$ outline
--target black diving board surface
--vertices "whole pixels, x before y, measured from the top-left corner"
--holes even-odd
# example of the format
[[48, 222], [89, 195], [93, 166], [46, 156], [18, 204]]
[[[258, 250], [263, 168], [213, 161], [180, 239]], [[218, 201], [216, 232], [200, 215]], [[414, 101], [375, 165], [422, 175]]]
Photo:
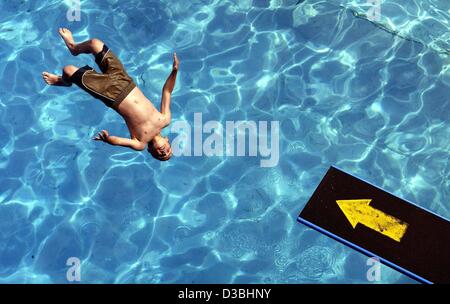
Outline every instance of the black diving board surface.
[[370, 257], [378, 257], [382, 263], [391, 267], [423, 283], [450, 283], [450, 222], [446, 219], [398, 197], [382, 189], [355, 177], [335, 167], [330, 168], [298, 217], [298, 221]]

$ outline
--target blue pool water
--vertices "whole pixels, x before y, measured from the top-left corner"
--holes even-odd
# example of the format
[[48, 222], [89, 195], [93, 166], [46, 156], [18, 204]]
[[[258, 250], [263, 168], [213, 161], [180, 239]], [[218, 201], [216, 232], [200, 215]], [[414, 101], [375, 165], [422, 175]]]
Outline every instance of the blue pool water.
[[[29, 1], [0, 1], [0, 241], [0, 283], [66, 283], [67, 258], [78, 257], [81, 261], [81, 283], [366, 283], [366, 257], [296, 222], [296, 218], [329, 166], [334, 165], [450, 219], [449, 149], [450, 145], [449, 1], [445, 0], [384, 0], [381, 9], [381, 20], [374, 22], [367, 21], [365, 1], [271, 0], [81, 1], [81, 22], [70, 22], [65, 18], [69, 1], [55, 0]], [[163, 164], [152, 160], [146, 152], [138, 153], [92, 141], [90, 136], [103, 128], [113, 134], [127, 136], [127, 129], [119, 115], [77, 88], [46, 87], [40, 76], [41, 71], [59, 72], [65, 64], [94, 66], [93, 59], [86, 55], [72, 58], [56, 32], [59, 26], [70, 27], [78, 41], [94, 37], [101, 38], [118, 54], [130, 74], [148, 97], [157, 104], [162, 86], [171, 66], [171, 52], [176, 51], [181, 61], [181, 70], [173, 98], [172, 119], [192, 121], [195, 112], [223, 123], [228, 120], [280, 121], [280, 162], [274, 168], [261, 168], [256, 157], [179, 157]], [[414, 282], [392, 269], [382, 266], [381, 283]]]

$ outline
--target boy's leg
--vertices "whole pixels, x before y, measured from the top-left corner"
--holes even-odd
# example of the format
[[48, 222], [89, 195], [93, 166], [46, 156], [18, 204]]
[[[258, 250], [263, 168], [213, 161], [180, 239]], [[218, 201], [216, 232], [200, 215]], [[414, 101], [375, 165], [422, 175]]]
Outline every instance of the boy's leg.
[[63, 76], [51, 74], [47, 72], [43, 72], [43, 77], [47, 84], [69, 86], [74, 83], [95, 98], [100, 100], [110, 107], [116, 108], [120, 103], [136, 86], [132, 79], [126, 72], [121, 62], [110, 50], [107, 45], [98, 39], [93, 39], [80, 43], [75, 42], [70, 31], [65, 28], [60, 28], [59, 31], [67, 46], [74, 56], [82, 53], [93, 54], [98, 65], [102, 73], [97, 73], [94, 69], [87, 65], [85, 67], [79, 68], [72, 66], [65, 66]]
[[68, 29], [64, 28], [60, 28], [59, 30], [61, 37], [62, 37], [71, 53], [75, 56], [82, 53], [87, 54], [92, 54], [97, 64], [102, 72], [106, 74], [115, 72], [115, 71], [124, 69], [122, 65], [118, 59], [114, 57], [114, 62], [104, 63], [103, 60], [108, 53], [109, 49], [104, 42], [98, 39], [91, 39], [80, 43], [76, 43], [73, 38], [72, 33]]
[[43, 71], [42, 76], [45, 82], [50, 85], [61, 86], [71, 86], [72, 84], [69, 79], [78, 69], [79, 68], [72, 65], [68, 65], [63, 68], [63, 72], [62, 76], [56, 75], [48, 72], [44, 72]]
[[104, 43], [98, 39], [91, 39], [80, 43], [76, 43], [73, 38], [71, 31], [65, 28], [59, 28], [59, 32], [65, 43], [72, 55], [76, 56], [80, 54], [91, 54], [96, 55], [102, 51]]

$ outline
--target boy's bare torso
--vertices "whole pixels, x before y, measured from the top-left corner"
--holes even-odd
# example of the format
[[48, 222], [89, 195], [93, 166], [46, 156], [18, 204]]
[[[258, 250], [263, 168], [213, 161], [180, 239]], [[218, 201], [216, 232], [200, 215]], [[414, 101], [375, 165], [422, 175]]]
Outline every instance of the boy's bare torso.
[[140, 89], [136, 86], [124, 100], [119, 105], [115, 111], [122, 116], [126, 123], [129, 130], [131, 139], [136, 139], [142, 142], [146, 143], [148, 142], [161, 132], [162, 128], [165, 126], [164, 121], [164, 116], [157, 110], [153, 104], [143, 93]]

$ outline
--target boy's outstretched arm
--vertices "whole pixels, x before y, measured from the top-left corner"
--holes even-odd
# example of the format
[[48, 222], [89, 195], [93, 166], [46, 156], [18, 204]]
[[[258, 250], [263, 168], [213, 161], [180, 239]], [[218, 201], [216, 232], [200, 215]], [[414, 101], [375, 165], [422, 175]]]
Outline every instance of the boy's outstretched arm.
[[136, 139], [122, 138], [123, 137], [111, 136], [109, 135], [108, 131], [104, 130], [101, 132], [99, 132], [97, 136], [93, 138], [93, 140], [102, 141], [112, 145], [127, 147], [137, 151], [141, 151], [145, 150], [146, 146], [145, 144], [141, 142]]
[[166, 81], [164, 85], [162, 90], [161, 107], [161, 113], [163, 114], [166, 126], [170, 124], [171, 118], [170, 104], [171, 100], [171, 95], [173, 91], [175, 84], [178, 71], [179, 63], [176, 53], [174, 53], [173, 58], [173, 64], [172, 71]]

